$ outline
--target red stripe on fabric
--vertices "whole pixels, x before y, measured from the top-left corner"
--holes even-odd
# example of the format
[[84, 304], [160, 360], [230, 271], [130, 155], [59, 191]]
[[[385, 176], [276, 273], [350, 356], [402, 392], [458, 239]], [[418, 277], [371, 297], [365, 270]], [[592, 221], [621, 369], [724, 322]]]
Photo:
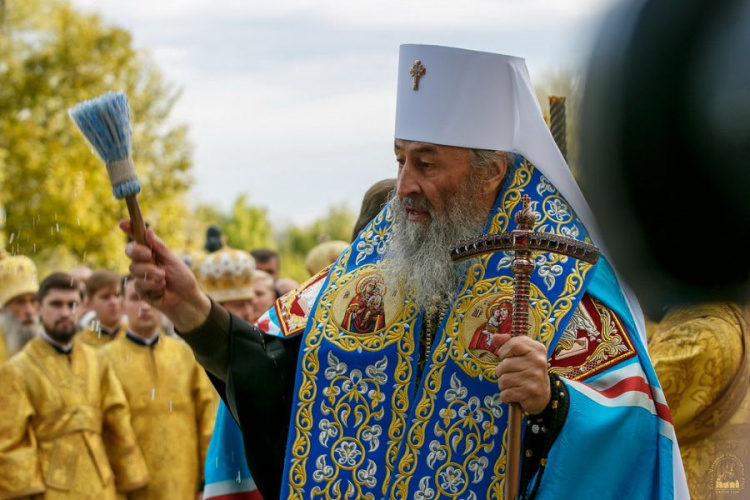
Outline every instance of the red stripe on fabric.
[[662, 419], [672, 424], [673, 423], [672, 418], [671, 412], [666, 404], [659, 403], [655, 403], [657, 415]]
[[623, 379], [613, 386], [606, 390], [602, 391], [595, 391], [600, 394], [611, 399], [615, 398], [627, 392], [636, 391], [644, 393], [654, 402], [656, 411], [658, 417], [672, 424], [672, 418], [671, 413], [667, 405], [655, 401], [651, 392], [651, 388], [646, 380], [639, 376], [634, 376]]
[[668, 406], [655, 400], [653, 394], [651, 394], [651, 387], [643, 377], [632, 377], [624, 378], [608, 389], [600, 391], [589, 385], [588, 387], [592, 389], [606, 398], [613, 399], [626, 393], [635, 391], [640, 392], [648, 396], [651, 401], [653, 401], [656, 408], [656, 416], [667, 422], [672, 423], [672, 414], [669, 410]]
[[264, 500], [257, 489], [252, 491], [238, 492], [222, 495], [216, 496], [206, 497], [206, 500]]
[[639, 376], [634, 376], [623, 379], [611, 387], [603, 391], [596, 390], [597, 392], [606, 397], [612, 399], [624, 394], [625, 392], [636, 391], [642, 392], [646, 394], [653, 400], [650, 389], [650, 387], [646, 380]]

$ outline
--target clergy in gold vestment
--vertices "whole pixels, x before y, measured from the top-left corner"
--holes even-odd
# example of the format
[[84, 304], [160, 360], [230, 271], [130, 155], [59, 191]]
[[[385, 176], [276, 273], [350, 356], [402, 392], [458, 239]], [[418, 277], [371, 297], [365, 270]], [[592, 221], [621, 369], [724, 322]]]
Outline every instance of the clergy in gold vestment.
[[0, 365], [21, 350], [26, 343], [37, 335], [41, 328], [39, 322], [39, 309], [36, 295], [38, 287], [38, 281], [36, 267], [30, 259], [21, 255], [11, 256], [0, 251]]
[[115, 499], [115, 490], [126, 491], [144, 486], [148, 480], [146, 465], [135, 440], [127, 404], [122, 388], [108, 363], [91, 348], [74, 339], [76, 310], [80, 297], [76, 283], [70, 275], [57, 272], [43, 281], [39, 291], [41, 319], [44, 329], [40, 337], [29, 342], [21, 352], [0, 368], [0, 498], [89, 499]]
[[98, 348], [125, 334], [128, 325], [123, 321], [122, 278], [117, 273], [107, 270], [95, 270], [86, 281], [85, 287], [86, 293], [86, 303], [88, 307], [95, 314], [90, 323], [84, 327], [79, 336], [83, 342]]
[[139, 298], [131, 282], [125, 285], [125, 311], [128, 317], [129, 329], [125, 336], [117, 339], [101, 348], [101, 353], [109, 359], [122, 383], [131, 409], [131, 421], [148, 466], [151, 480], [146, 488], [129, 494], [127, 498], [139, 500], [147, 499], [194, 500], [201, 487], [203, 479], [202, 469], [213, 427], [218, 397], [202, 369], [195, 360], [190, 348], [181, 341], [158, 333], [161, 314]]
[[750, 369], [748, 363], [748, 320], [747, 310], [732, 304], [704, 304], [671, 309], [660, 323], [653, 328], [649, 351], [671, 411], [692, 498], [696, 500], [728, 498], [750, 498], [750, 489], [745, 479], [750, 472]]

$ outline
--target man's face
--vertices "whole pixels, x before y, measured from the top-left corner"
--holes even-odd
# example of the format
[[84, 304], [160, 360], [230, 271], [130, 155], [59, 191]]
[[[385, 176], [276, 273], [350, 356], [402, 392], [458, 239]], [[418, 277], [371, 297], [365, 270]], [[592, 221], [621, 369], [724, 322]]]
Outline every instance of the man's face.
[[95, 311], [98, 321], [105, 327], [110, 328], [117, 325], [123, 313], [123, 299], [120, 286], [106, 286], [101, 288], [95, 292], [89, 301], [90, 308]]
[[269, 287], [266, 283], [260, 280], [258, 280], [253, 282], [253, 288], [255, 293], [255, 297], [253, 300], [254, 316], [251, 321], [257, 321], [258, 318], [272, 307], [275, 300], [275, 293], [273, 289]]
[[397, 190], [398, 197], [403, 203], [406, 210], [407, 218], [410, 222], [429, 224], [434, 216], [444, 214], [449, 206], [449, 201], [464, 180], [470, 173], [472, 168], [471, 164], [470, 149], [444, 146], [396, 139], [395, 144], [395, 152], [398, 165]]
[[135, 289], [134, 280], [128, 280], [125, 288], [124, 309], [128, 319], [128, 327], [132, 332], [145, 338], [149, 338], [156, 334], [160, 325], [161, 313], [156, 309], [151, 306], [139, 296]]
[[273, 277], [274, 281], [279, 278], [279, 263], [277, 258], [272, 258], [264, 262], [256, 261], [256, 269], [263, 271], [269, 274]]
[[459, 280], [458, 271], [447, 250], [455, 243], [481, 234], [506, 170], [503, 157], [498, 156], [496, 163], [478, 169], [470, 163], [473, 156], [471, 150], [409, 141], [396, 140], [396, 154], [399, 166], [396, 197], [391, 200], [393, 220], [383, 266], [394, 277], [413, 285], [418, 303], [424, 305], [438, 297], [445, 297], [454, 293]]
[[240, 300], [235, 300], [223, 302], [222, 306], [227, 309], [231, 313], [248, 322], [252, 322], [256, 319], [254, 305], [254, 299], [242, 299]]
[[44, 329], [51, 338], [62, 343], [68, 343], [76, 333], [76, 324], [78, 317], [78, 310], [80, 303], [80, 293], [78, 290], [54, 289], [49, 290], [40, 305], [40, 316]]
[[39, 306], [35, 293], [27, 293], [15, 297], [11, 299], [5, 304], [4, 309], [14, 315], [17, 321], [24, 326], [29, 326], [38, 322]]

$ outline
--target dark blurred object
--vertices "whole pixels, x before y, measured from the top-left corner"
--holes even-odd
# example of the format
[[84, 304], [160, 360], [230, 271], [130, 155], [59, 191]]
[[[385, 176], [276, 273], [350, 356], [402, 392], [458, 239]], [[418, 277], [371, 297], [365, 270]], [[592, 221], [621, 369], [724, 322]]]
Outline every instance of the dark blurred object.
[[604, 24], [591, 61], [582, 111], [582, 186], [602, 229], [608, 253], [638, 296], [647, 313], [657, 318], [667, 304], [747, 299], [750, 273], [750, 76], [750, 2], [734, 0], [651, 0], [644, 2], [623, 2]]
[[218, 226], [208, 226], [206, 234], [206, 241], [204, 247], [207, 252], [212, 253], [220, 249], [224, 246], [224, 241], [222, 233]]

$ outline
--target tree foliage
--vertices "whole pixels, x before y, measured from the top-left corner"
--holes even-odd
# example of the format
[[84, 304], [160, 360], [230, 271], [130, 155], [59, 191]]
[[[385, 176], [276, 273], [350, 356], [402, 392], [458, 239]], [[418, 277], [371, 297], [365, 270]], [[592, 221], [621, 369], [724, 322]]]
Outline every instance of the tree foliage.
[[268, 248], [278, 250], [282, 264], [281, 275], [292, 278], [300, 282], [306, 280], [309, 276], [304, 264], [307, 253], [320, 242], [331, 240], [349, 241], [356, 217], [353, 211], [345, 204], [330, 207], [324, 216], [305, 226], [289, 226], [282, 228], [274, 228], [264, 208], [252, 205], [246, 195], [241, 195], [234, 201], [230, 214], [223, 213], [213, 205], [200, 205], [194, 210], [192, 219], [200, 229], [194, 233], [194, 238], [199, 240], [199, 247], [203, 246], [206, 228], [211, 225], [218, 225], [226, 237], [228, 245], [233, 248], [249, 251], [258, 248]]
[[290, 227], [280, 238], [280, 253], [282, 265], [282, 274], [293, 278], [302, 282], [310, 276], [304, 264], [307, 253], [315, 246], [324, 241], [337, 240], [350, 241], [353, 228], [356, 221], [356, 216], [346, 204], [342, 204], [329, 207], [327, 214], [305, 227]]
[[247, 196], [242, 194], [235, 200], [230, 213], [225, 219], [223, 230], [226, 236], [229, 246], [240, 249], [249, 250], [256, 248], [275, 248], [271, 224], [268, 220], [266, 210], [262, 208], [250, 205]]
[[190, 185], [191, 149], [186, 137], [186, 127], [169, 125], [168, 118], [179, 93], [168, 86], [148, 56], [134, 49], [131, 37], [127, 31], [105, 24], [98, 16], [79, 12], [62, 0], [5, 0], [2, 9], [0, 40], [0, 73], [4, 81], [0, 91], [0, 202], [5, 212], [4, 235], [8, 251], [30, 255], [44, 271], [68, 267], [77, 261], [122, 270], [124, 266], [124, 236], [117, 228], [117, 221], [126, 215], [124, 203], [114, 198], [105, 168], [95, 156], [68, 116], [66, 111], [78, 102], [95, 97], [109, 90], [124, 90], [130, 99], [134, 149], [133, 156], [143, 189], [139, 198], [146, 218], [171, 245], [180, 245], [185, 239], [180, 227], [187, 214], [183, 197]]

